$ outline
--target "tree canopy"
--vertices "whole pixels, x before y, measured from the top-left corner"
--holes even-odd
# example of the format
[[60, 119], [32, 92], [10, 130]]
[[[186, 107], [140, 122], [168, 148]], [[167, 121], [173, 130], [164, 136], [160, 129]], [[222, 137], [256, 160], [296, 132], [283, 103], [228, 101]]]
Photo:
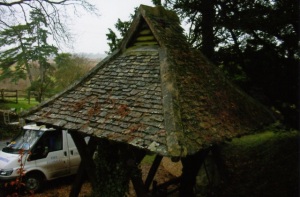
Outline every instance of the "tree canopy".
[[[41, 101], [43, 93], [48, 85], [49, 79], [49, 73], [51, 66], [48, 62], [49, 56], [57, 54], [57, 47], [48, 44], [48, 35], [50, 34], [47, 29], [47, 22], [39, 9], [31, 10], [29, 20], [27, 24], [19, 24], [6, 29], [0, 32], [0, 45], [7, 48], [0, 55], [0, 67], [2, 72], [0, 79], [10, 78], [11, 80], [16, 82], [20, 79], [25, 79], [28, 77], [31, 84], [31, 90], [38, 92], [37, 100]], [[35, 66], [39, 71], [39, 78], [33, 79], [32, 70]]]
[[260, 0], [256, 1], [252, 0], [240, 1], [236, 0], [232, 1], [214, 0], [196, 0], [179, 1], [167, 0], [165, 5], [173, 8], [179, 13], [181, 17], [187, 19], [190, 24], [189, 41], [197, 48], [201, 49], [204, 54], [212, 61], [222, 68], [227, 75], [244, 89], [246, 92], [255, 97], [268, 106], [273, 108], [282, 115], [286, 124], [297, 128], [298, 124], [299, 105], [298, 100], [298, 74], [299, 52], [298, 48], [299, 40], [299, 20], [298, 16], [299, 2], [292, 0]]
[[[299, 104], [298, 99], [298, 68], [300, 55], [298, 50], [299, 40], [299, 2], [294, 0], [246, 0], [242, 1], [236, 0], [231, 1], [217, 0], [165, 0], [163, 6], [176, 11], [184, 23], [187, 23], [189, 30], [186, 35], [188, 40], [195, 48], [199, 49], [213, 62], [233, 81], [249, 94], [259, 100], [270, 108], [282, 118], [284, 123], [290, 127], [298, 127]], [[162, 1], [153, 0], [154, 5], [161, 5]], [[120, 27], [120, 21], [116, 24]]]
[[[55, 69], [49, 62], [49, 58], [55, 56], [62, 45], [68, 45], [72, 35], [68, 32], [66, 20], [69, 20], [70, 16], [79, 14], [83, 11], [98, 15], [95, 7], [86, 0], [59, 0], [55, 1], [49, 0], [32, 0], [0, 1], [0, 63], [1, 75], [0, 79], [9, 78], [16, 83], [20, 79], [26, 79], [28, 76], [31, 87], [28, 89], [35, 92], [38, 101], [42, 101], [46, 92], [53, 86], [54, 80], [52, 75]], [[39, 70], [38, 76], [33, 77], [32, 70]]]
[[110, 53], [117, 49], [117, 48], [120, 43], [122, 39], [125, 35], [130, 26], [131, 22], [133, 18], [133, 15], [131, 15], [131, 20], [129, 21], [123, 21], [119, 19], [115, 25], [115, 27], [120, 35], [119, 37], [111, 28], [107, 29], [109, 30], [109, 33], [106, 34], [108, 42], [109, 47], [109, 51], [106, 53]]
[[92, 63], [86, 58], [76, 55], [72, 55], [68, 53], [62, 53], [57, 55], [54, 59], [54, 61], [56, 65], [56, 71], [54, 75], [55, 79], [55, 86], [54, 88], [55, 92], [59, 92], [65, 89], [89, 71], [91, 67]]

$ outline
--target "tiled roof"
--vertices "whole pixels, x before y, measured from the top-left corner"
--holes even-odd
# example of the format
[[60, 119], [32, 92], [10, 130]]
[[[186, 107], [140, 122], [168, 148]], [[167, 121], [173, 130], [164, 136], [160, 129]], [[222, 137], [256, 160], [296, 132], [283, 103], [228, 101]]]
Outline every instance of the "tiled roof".
[[260, 127], [274, 121], [272, 115], [261, 105], [245, 94], [225, 79], [221, 73], [198, 51], [191, 49], [182, 33], [178, 18], [174, 12], [168, 11], [161, 7], [152, 8], [147, 6], [141, 6], [132, 25], [119, 50], [101, 62], [89, 73], [83, 79], [55, 97], [26, 113], [25, 118], [27, 122], [32, 121], [42, 124], [80, 132], [97, 137], [125, 143], [166, 156], [184, 156], [195, 153], [201, 149], [224, 140], [255, 131]]

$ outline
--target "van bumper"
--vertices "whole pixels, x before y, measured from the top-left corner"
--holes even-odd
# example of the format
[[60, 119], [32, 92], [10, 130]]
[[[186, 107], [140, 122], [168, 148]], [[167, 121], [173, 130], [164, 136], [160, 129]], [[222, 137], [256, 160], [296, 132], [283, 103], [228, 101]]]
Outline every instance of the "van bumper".
[[4, 176], [0, 176], [0, 183], [14, 181], [19, 177]]

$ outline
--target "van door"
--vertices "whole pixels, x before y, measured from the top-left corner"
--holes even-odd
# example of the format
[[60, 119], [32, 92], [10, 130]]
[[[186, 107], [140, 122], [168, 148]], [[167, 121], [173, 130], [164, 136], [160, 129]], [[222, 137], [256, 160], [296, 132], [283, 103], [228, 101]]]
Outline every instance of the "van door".
[[75, 144], [70, 134], [66, 132], [67, 134], [67, 141], [69, 150], [70, 166], [70, 173], [72, 174], [76, 174], [81, 160], [79, 153]]
[[63, 137], [64, 132], [57, 130], [50, 131], [46, 131], [44, 134], [35, 145], [32, 150], [32, 153], [30, 157], [30, 161], [35, 160], [37, 168], [40, 168], [46, 175], [48, 179], [51, 179], [68, 175], [70, 174], [69, 163], [69, 156], [67, 146], [67, 142], [66, 137]]

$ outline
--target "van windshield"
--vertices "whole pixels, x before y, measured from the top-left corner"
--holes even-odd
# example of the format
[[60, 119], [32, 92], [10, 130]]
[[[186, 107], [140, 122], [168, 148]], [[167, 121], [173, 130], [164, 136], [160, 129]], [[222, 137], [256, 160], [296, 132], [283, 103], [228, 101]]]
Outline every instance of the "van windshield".
[[28, 151], [37, 141], [42, 135], [45, 132], [41, 130], [23, 130], [20, 134], [15, 137], [6, 147], [1, 150], [4, 152], [10, 153], [14, 153], [18, 154], [21, 149], [25, 150], [23, 151]]

